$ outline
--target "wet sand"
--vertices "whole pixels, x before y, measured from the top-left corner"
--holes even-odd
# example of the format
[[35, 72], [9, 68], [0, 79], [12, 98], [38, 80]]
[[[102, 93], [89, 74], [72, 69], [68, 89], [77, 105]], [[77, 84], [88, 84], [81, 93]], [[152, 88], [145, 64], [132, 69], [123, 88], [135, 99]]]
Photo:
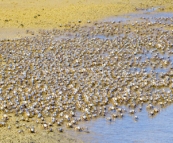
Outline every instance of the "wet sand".
[[[172, 0], [165, 0], [149, 1], [143, 0], [145, 1], [134, 0], [132, 3], [128, 0], [120, 1], [122, 0], [110, 0], [109, 2], [101, 1], [94, 1], [94, 2], [90, 0], [86, 1], [72, 0], [74, 1], [66, 1], [60, 0], [56, 2], [53, 0], [42, 2], [41, 0], [35, 1], [31, 0], [27, 1], [21, 1], [13, 0], [9, 2], [3, 1], [0, 2], [1, 7], [0, 12], [1, 17], [0, 20], [0, 32], [1, 34], [0, 39], [7, 38], [11, 39], [12, 38], [18, 38], [26, 36], [33, 36], [37, 35], [39, 29], [65, 28], [68, 28], [68, 23], [84, 25], [89, 21], [93, 22], [97, 20], [104, 19], [105, 17], [116, 16], [125, 14], [130, 13], [142, 9], [153, 7], [162, 7], [157, 11], [173, 11], [171, 4]], [[34, 143], [41, 142], [65, 142], [63, 143], [70, 142], [81, 142], [69, 136], [65, 133], [61, 133], [53, 132], [49, 133], [40, 129], [34, 134], [29, 133], [25, 132], [18, 133], [19, 129], [14, 127], [13, 126], [18, 118], [12, 117], [8, 125], [4, 128], [0, 128], [1, 133], [0, 140], [2, 142], [36, 142]], [[33, 33], [26, 34], [26, 30], [30, 29]], [[27, 126], [32, 126], [29, 122]], [[6, 128], [11, 125], [11, 129]], [[23, 126], [22, 122], [20, 126]]]
[[36, 0], [38, 1], [28, 0], [29, 1], [20, 0], [2, 1], [0, 3], [1, 7], [0, 12], [1, 17], [0, 20], [0, 31], [1, 35], [0, 38], [17, 38], [25, 35], [26, 29], [34, 29], [36, 32], [38, 29], [59, 28], [66, 28], [67, 24], [70, 23], [78, 24], [83, 25], [87, 23], [87, 21], [93, 21], [101, 19], [106, 17], [120, 15], [130, 13], [142, 9], [154, 7], [160, 7], [159, 11], [173, 11], [172, 4], [172, 0], [159, 0], [155, 1], [145, 0], [135, 0], [131, 1], [127, 0], [108, 0], [110, 1], [97, 0], [93, 2], [92, 0], [71, 0], [73, 1], [65, 0], [60, 0], [56, 1], [52, 0], [48, 1]]
[[[9, 114], [9, 120], [5, 126], [3, 128], [1, 125], [0, 130], [1, 134], [0, 135], [0, 143], [81, 143], [83, 142], [79, 139], [76, 139], [76, 137], [70, 136], [68, 132], [65, 131], [61, 133], [58, 130], [58, 126], [56, 126], [52, 127], [53, 131], [54, 132], [49, 132], [48, 130], [44, 130], [42, 126], [38, 125], [35, 125], [37, 124], [33, 122], [34, 118], [29, 120], [28, 122], [24, 121], [21, 120], [21, 116], [14, 116], [14, 114]], [[31, 133], [29, 130], [29, 127], [33, 127], [31, 126], [36, 126], [35, 133]], [[2, 117], [2, 114], [0, 114], [0, 117]]]
[[[29, 120], [28, 122], [24, 121], [21, 120], [21, 116], [14, 116], [14, 114], [9, 114], [9, 119], [7, 123], [4, 127], [2, 126], [0, 126], [0, 133], [1, 131], [0, 138], [0, 143], [81, 143], [83, 142], [79, 139], [75, 139], [77, 138], [72, 136], [67, 132], [65, 131], [61, 133], [58, 130], [58, 126], [56, 126], [52, 127], [53, 131], [54, 132], [49, 132], [48, 130], [44, 130], [42, 126], [36, 124], [33, 120], [35, 120], [34, 118], [30, 119]], [[31, 126], [36, 126], [35, 133], [31, 133], [29, 130], [29, 127], [33, 127]], [[2, 112], [0, 115], [0, 118], [2, 118]], [[2, 122], [2, 119], [1, 120]]]

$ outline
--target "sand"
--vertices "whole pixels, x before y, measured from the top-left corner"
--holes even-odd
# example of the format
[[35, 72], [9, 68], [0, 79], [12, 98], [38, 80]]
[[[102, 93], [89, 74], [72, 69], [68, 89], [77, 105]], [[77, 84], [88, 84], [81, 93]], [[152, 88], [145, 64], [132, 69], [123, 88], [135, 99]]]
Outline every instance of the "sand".
[[[61, 127], [56, 126], [56, 125], [52, 127], [53, 131], [54, 132], [49, 132], [48, 130], [44, 129], [43, 128], [40, 124], [38, 125], [32, 121], [35, 118], [31, 118], [30, 117], [29, 122], [23, 121], [21, 120], [21, 116], [14, 116], [13, 114], [9, 114], [9, 120], [3, 128], [1, 125], [0, 130], [1, 134], [0, 135], [0, 143], [81, 143], [83, 142], [78, 139], [76, 139], [76, 138], [69, 135], [68, 135], [67, 131], [64, 131], [61, 133], [57, 130]], [[34, 126], [35, 128], [35, 133], [31, 133], [28, 128], [28, 127], [32, 127]], [[1, 113], [0, 115], [0, 119], [2, 117]], [[62, 127], [60, 128], [64, 128], [66, 127]]]
[[86, 24], [88, 20], [93, 21], [101, 19], [106, 17], [120, 15], [136, 11], [136, 9], [142, 9], [154, 7], [161, 7], [160, 11], [173, 11], [173, 6], [172, 8], [173, 1], [171, 0], [122, 0], [111, 0], [107, 1], [103, 0], [51, 0], [35, 0], [37, 1], [31, 0], [12, 0], [8, 1], [2, 0], [0, 2], [1, 9], [0, 7], [0, 32], [1, 34], [0, 39], [5, 38], [11, 38], [15, 37], [19, 38], [25, 34], [26, 29], [34, 29], [36, 32], [38, 29], [59, 28], [61, 24], [61, 28], [65, 28], [65, 25], [69, 23], [78, 23], [79, 19], [82, 25]]
[[[94, 21], [107, 17], [121, 15], [133, 12], [139, 9], [144, 9], [154, 7], [161, 7], [158, 11], [173, 11], [173, 1], [171, 0], [122, 0], [107, 0], [109, 1], [101, 0], [48, 0], [14, 0], [0, 0], [0, 39], [9, 38], [18, 38], [29, 35], [26, 34], [26, 30], [30, 30], [35, 31], [34, 36], [37, 32], [40, 29], [65, 28], [65, 25], [69, 23], [74, 23], [84, 25], [89, 21], [93, 22]], [[55, 132], [51, 133], [48, 133], [40, 129], [36, 133], [32, 134], [28, 132], [20, 133], [18, 129], [13, 127], [9, 131], [8, 126], [0, 128], [1, 135], [0, 136], [0, 143], [11, 143], [32, 142], [36, 143], [39, 142], [43, 143], [52, 142], [65, 142], [63, 143], [72, 142], [81, 142], [69, 136], [65, 133], [59, 133]], [[16, 118], [12, 119], [9, 124], [14, 125]], [[80, 19], [81, 23], [78, 23]], [[28, 36], [33, 36], [31, 34]]]

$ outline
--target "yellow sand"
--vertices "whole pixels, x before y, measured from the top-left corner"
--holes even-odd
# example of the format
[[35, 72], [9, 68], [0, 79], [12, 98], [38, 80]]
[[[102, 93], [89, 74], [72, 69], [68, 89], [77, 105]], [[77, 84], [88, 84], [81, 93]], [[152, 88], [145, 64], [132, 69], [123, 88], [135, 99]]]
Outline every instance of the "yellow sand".
[[[17, 117], [12, 114], [8, 114], [9, 119], [6, 124], [5, 126], [0, 126], [0, 143], [60, 143], [81, 143], [83, 142], [78, 139], [75, 139], [75, 137], [71, 137], [68, 133], [65, 127], [55, 125], [52, 127], [51, 127], [53, 130], [53, 132], [48, 132], [48, 129], [43, 129], [42, 125], [41, 124], [37, 124], [35, 119], [35, 123], [34, 120], [34, 118], [29, 118], [29, 122], [23, 121], [21, 121], [21, 116], [19, 116]], [[28, 127], [35, 127], [35, 133], [32, 133], [30, 132]], [[65, 129], [63, 133], [60, 133], [58, 130], [60, 127], [64, 129]], [[2, 111], [0, 114], [0, 121], [3, 121], [1, 120], [3, 113], [2, 115]], [[20, 127], [18, 128], [17, 129], [17, 124]], [[47, 119], [46, 119], [46, 120], [50, 121]], [[15, 122], [18, 121], [20, 122]], [[74, 132], [74, 129], [73, 130]]]
[[[92, 21], [104, 18], [105, 17], [118, 15], [128, 13], [135, 11], [135, 8], [142, 8], [162, 6], [164, 11], [173, 11], [173, 0], [7, 0], [0, 0], [0, 28], [1, 38], [4, 37], [4, 38], [14, 34], [18, 35], [23, 31], [27, 29], [40, 29], [55, 28], [59, 28], [59, 25], [63, 25], [71, 22], [78, 23], [78, 20], [81, 20], [83, 22], [80, 24], [85, 24], [88, 20]], [[17, 33], [16, 29], [19, 29], [18, 34]]]
[[[0, 38], [10, 38], [19, 37], [25, 35], [25, 29], [31, 29], [35, 31], [41, 29], [60, 28], [59, 25], [65, 26], [64, 25], [70, 22], [78, 23], [79, 20], [82, 20], [81, 25], [86, 24], [87, 20], [93, 21], [101, 19], [106, 17], [119, 15], [128, 13], [136, 11], [136, 8], [146, 8], [162, 6], [160, 7], [164, 8], [159, 10], [166, 11], [173, 11], [173, 0], [0, 0]], [[47, 134], [42, 130], [37, 129], [37, 133], [32, 134], [24, 130], [26, 132], [19, 134], [18, 131], [20, 130], [15, 128], [15, 121], [12, 121], [8, 124], [12, 126], [12, 129], [8, 131], [7, 127], [1, 127], [0, 130], [1, 134], [0, 139], [1, 142], [27, 142], [31, 141], [42, 142], [55, 142], [60, 140], [62, 142], [77, 142], [71, 139], [71, 137], [67, 138], [64, 134], [56, 133], [58, 132]], [[15, 120], [15, 118], [12, 119]]]

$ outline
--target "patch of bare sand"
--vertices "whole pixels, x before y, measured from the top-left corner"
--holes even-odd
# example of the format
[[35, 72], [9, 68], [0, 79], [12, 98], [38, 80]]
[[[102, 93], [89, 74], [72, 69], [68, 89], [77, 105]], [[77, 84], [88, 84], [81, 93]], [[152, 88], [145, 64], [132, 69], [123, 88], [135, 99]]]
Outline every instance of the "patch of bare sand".
[[[53, 132], [48, 132], [48, 130], [47, 129], [43, 129], [42, 124], [36, 124], [36, 122], [32, 121], [35, 119], [30, 117], [28, 122], [24, 121], [21, 120], [21, 116], [16, 117], [12, 113], [11, 116], [9, 114], [9, 120], [6, 124], [5, 126], [0, 126], [0, 143], [60, 143], [79, 143], [83, 142], [74, 138], [76, 137], [73, 137], [69, 136], [66, 132], [66, 130], [65, 129], [63, 133], [61, 133], [58, 131], [59, 127], [55, 125], [53, 127], [52, 125]], [[28, 129], [32, 127], [36, 128], [35, 129], [35, 133], [31, 133]], [[65, 127], [60, 127], [63, 128]], [[1, 114], [0, 116], [2, 116]]]
[[[61, 24], [64, 28], [64, 25], [70, 22], [77, 23], [80, 19], [82, 25], [87, 23], [88, 20], [93, 21], [98, 20], [104, 18], [108, 16], [112, 16], [124, 14], [131, 12], [133, 12], [138, 8], [143, 8], [160, 6], [163, 7], [162, 11], [173, 11], [173, 0], [132, 0], [134, 1], [128, 0], [111, 0], [107, 1], [103, 0], [58, 0], [35, 0], [37, 1], [31, 0], [12, 0], [8, 1], [2, 0], [0, 2], [1, 7], [0, 10], [0, 30], [1, 35], [0, 38], [4, 38], [19, 37], [24, 35], [26, 29], [37, 29], [58, 28]], [[14, 31], [11, 34], [10, 31]]]

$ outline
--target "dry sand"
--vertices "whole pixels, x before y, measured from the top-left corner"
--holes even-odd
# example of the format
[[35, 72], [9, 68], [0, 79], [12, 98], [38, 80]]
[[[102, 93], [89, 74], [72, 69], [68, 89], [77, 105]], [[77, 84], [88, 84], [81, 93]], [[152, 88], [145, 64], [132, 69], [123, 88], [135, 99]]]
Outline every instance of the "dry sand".
[[0, 0], [0, 31], [1, 35], [0, 38], [10, 38], [23, 36], [27, 28], [28, 29], [35, 29], [33, 30], [52, 28], [59, 28], [60, 24], [64, 29], [64, 25], [70, 23], [68, 22], [74, 23], [78, 23], [79, 20], [82, 20], [81, 24], [86, 24], [87, 20], [93, 21], [101, 19], [110, 16], [114, 16], [128, 13], [136, 11], [136, 8], [143, 9], [143, 8], [156, 7], [160, 6], [164, 9], [159, 10], [169, 11], [173, 11], [173, 0], [107, 0], [109, 1], [101, 0], [48, 0], [26, 0], [12, 0], [8, 1], [4, 0]]
[[[5, 38], [14, 38], [18, 37], [25, 36], [25, 32], [28, 28], [34, 31], [41, 29], [60, 28], [60, 24], [64, 29], [64, 25], [70, 23], [68, 22], [74, 23], [78, 23], [79, 20], [81, 20], [81, 25], [86, 24], [88, 20], [93, 21], [101, 19], [106, 17], [119, 15], [128, 13], [136, 11], [136, 8], [142, 9], [145, 8], [156, 7], [161, 6], [162, 8], [158, 10], [167, 11], [173, 11], [173, 1], [171, 0], [110, 0], [107, 1], [103, 0], [46, 0], [0, 0], [0, 39]], [[47, 142], [64, 142], [64, 143], [68, 142], [72, 143], [73, 142], [81, 142], [76, 140], [69, 137], [65, 133], [63, 134], [57, 132], [49, 133], [49, 134], [40, 129], [37, 133], [32, 134], [28, 132], [18, 133], [19, 130], [12, 125], [15, 123], [16, 118], [12, 118], [14, 119], [10, 121], [8, 126], [0, 128], [1, 135], [0, 136], [0, 143], [11, 142], [17, 143], [26, 142], [35, 142], [33, 143], [42, 142], [40, 143]], [[8, 127], [10, 124], [12, 128], [9, 131]]]

